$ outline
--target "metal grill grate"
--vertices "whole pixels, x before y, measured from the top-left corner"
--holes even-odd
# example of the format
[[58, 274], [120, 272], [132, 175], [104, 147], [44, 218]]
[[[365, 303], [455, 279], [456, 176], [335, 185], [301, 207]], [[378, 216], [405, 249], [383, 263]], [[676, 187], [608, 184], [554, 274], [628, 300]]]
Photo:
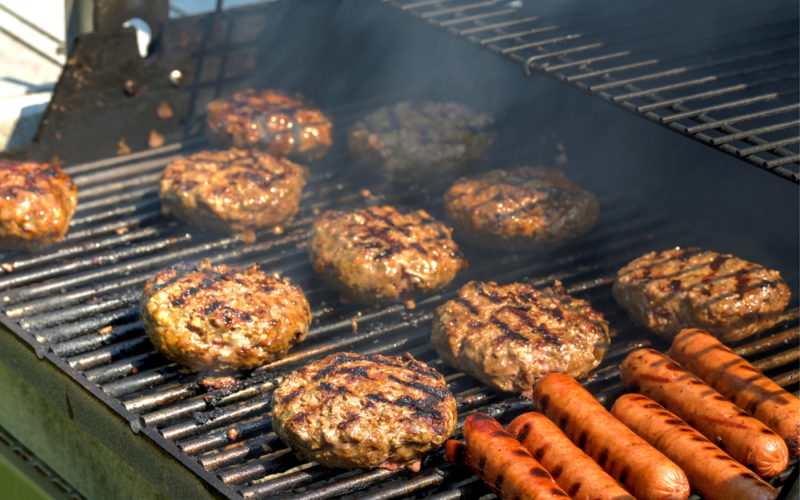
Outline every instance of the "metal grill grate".
[[[668, 247], [678, 228], [665, 214], [650, 216], [611, 193], [596, 189], [603, 211], [597, 227], [579, 242], [548, 256], [512, 255], [499, 257], [470, 248], [471, 267], [444, 291], [419, 301], [414, 310], [398, 305], [370, 309], [344, 305], [313, 275], [304, 249], [305, 234], [316, 213], [330, 207], [345, 208], [383, 202], [409, 206], [425, 206], [440, 217], [442, 202], [419, 190], [390, 191], [376, 195], [363, 190], [363, 182], [333, 174], [344, 160], [340, 151], [315, 168], [296, 220], [281, 234], [261, 233], [256, 244], [246, 245], [236, 237], [191, 230], [160, 215], [156, 183], [162, 169], [173, 157], [204, 147], [202, 141], [66, 168], [80, 188], [81, 201], [66, 240], [42, 254], [6, 256], [1, 266], [2, 321], [34, 348], [39, 356], [49, 360], [125, 418], [134, 430], [148, 436], [226, 497], [251, 499], [273, 497], [328, 498], [351, 494], [373, 498], [420, 496], [439, 498], [470, 498], [488, 492], [478, 478], [449, 466], [438, 452], [427, 459], [420, 473], [378, 470], [345, 472], [298, 461], [270, 430], [270, 394], [282, 372], [339, 350], [392, 354], [409, 352], [442, 372], [458, 401], [460, 422], [472, 411], [483, 410], [506, 421], [531, 405], [526, 401], [496, 393], [442, 364], [429, 344], [432, 308], [452, 296], [457, 286], [470, 279], [527, 280], [539, 287], [559, 278], [570, 292], [587, 299], [607, 316], [617, 333], [605, 362], [585, 384], [604, 402], [621, 392], [616, 365], [631, 349], [650, 344], [615, 305], [609, 289], [613, 274], [620, 265], [652, 248]], [[284, 358], [240, 377], [235, 389], [224, 391], [207, 388], [199, 374], [186, 374], [153, 350], [140, 325], [138, 302], [142, 283], [159, 269], [181, 259], [194, 262], [204, 259], [243, 265], [258, 261], [266, 271], [284, 273], [303, 286], [315, 317], [307, 340]], [[785, 350], [800, 338], [795, 309], [773, 334], [739, 349], [784, 386], [797, 389], [797, 349]], [[333, 110], [336, 116], [353, 116], [353, 110]]]
[[510, 2], [503, 0], [383, 0], [399, 8], [521, 64], [528, 75], [541, 74], [570, 85], [796, 183], [800, 183], [800, 105], [798, 101], [798, 8], [793, 2], [751, 2], [744, 0], [716, 5], [687, 1], [665, 3], [647, 2], [609, 4], [605, 2]]

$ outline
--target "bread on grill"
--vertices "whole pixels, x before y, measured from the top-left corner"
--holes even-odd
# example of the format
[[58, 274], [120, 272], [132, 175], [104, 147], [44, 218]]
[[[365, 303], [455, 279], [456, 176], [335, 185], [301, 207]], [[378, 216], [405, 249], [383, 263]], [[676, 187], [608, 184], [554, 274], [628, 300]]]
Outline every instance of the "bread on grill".
[[291, 221], [298, 211], [301, 195], [308, 173], [306, 167], [258, 150], [229, 149], [218, 151], [203, 151], [173, 160], [164, 171], [160, 183], [160, 195], [163, 213], [198, 226], [219, 231], [238, 233], [285, 224]]
[[216, 372], [254, 368], [285, 355], [291, 346], [305, 339], [311, 320], [309, 305], [301, 289], [288, 280], [267, 276], [255, 265], [248, 269], [224, 265], [212, 265], [206, 261], [199, 265], [178, 264], [162, 271], [146, 283], [142, 299], [141, 311], [144, 328], [154, 347], [168, 358], [191, 370]]
[[350, 469], [366, 467], [379, 467], [392, 470], [403, 467], [419, 471], [421, 456], [439, 448], [455, 430], [457, 413], [456, 403], [441, 374], [407, 354], [403, 356], [366, 355], [351, 353], [337, 353], [309, 364], [285, 376], [273, 394], [272, 409], [272, 425], [276, 434], [302, 458], [315, 461], [325, 466]]
[[211, 139], [221, 144], [241, 148], [259, 148], [277, 156], [286, 156], [296, 161], [305, 162], [320, 158], [326, 154], [332, 145], [333, 121], [324, 112], [314, 106], [301, 96], [278, 90], [264, 90], [249, 89], [235, 93], [229, 97], [218, 99], [209, 103], [207, 107], [208, 112], [207, 127]]
[[77, 188], [70, 177], [57, 166], [46, 163], [0, 159], [0, 250], [38, 250], [61, 240], [64, 236], [77, 205]]
[[626, 311], [633, 321], [670, 340], [683, 328], [700, 328], [729, 343], [754, 335], [775, 325], [790, 300], [790, 290], [778, 271], [730, 255], [697, 248], [675, 248], [646, 254], [630, 262], [618, 271], [612, 289], [617, 303]]
[[450, 283], [465, 262], [447, 227], [423, 210], [403, 212], [391, 206], [375, 206], [350, 212], [326, 211], [318, 217], [311, 228], [308, 247], [310, 259], [315, 272], [349, 301], [372, 304], [408, 299], [440, 289]]
[[511, 283], [503, 286], [493, 282], [470, 281], [458, 290], [456, 297], [435, 309], [431, 341], [436, 351], [446, 363], [474, 377], [497, 390], [519, 393], [529, 396], [535, 383], [548, 373], [564, 373], [579, 379], [600, 364], [610, 343], [609, 326], [602, 314], [594, 310], [588, 302], [568, 295], [558, 281], [552, 288], [536, 289], [525, 283]]
[[378, 110], [364, 117], [351, 128], [348, 135], [348, 144], [351, 155], [360, 160], [382, 176], [394, 181], [407, 182], [449, 177], [464, 171], [483, 157], [488, 148], [494, 143], [493, 119], [487, 114], [475, 112], [466, 106], [455, 102], [405, 101]]
[[477, 176], [459, 179], [444, 195], [446, 217], [454, 224], [456, 235], [481, 246], [519, 251], [524, 250], [546, 250], [556, 248], [580, 237], [593, 227], [599, 215], [598, 201], [592, 193], [582, 189], [569, 180], [561, 171], [547, 167], [519, 167], [521, 168], [492, 170]]

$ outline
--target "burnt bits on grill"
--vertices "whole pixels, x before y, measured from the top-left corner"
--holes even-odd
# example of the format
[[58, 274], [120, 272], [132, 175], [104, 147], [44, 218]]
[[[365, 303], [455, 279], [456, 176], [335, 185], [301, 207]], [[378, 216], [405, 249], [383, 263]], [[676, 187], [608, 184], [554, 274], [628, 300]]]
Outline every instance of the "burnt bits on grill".
[[361, 160], [384, 177], [401, 182], [411, 182], [449, 176], [462, 172], [481, 158], [494, 141], [493, 120], [488, 114], [478, 113], [460, 103], [421, 101], [417, 102], [401, 102], [393, 106], [379, 109], [356, 123], [349, 132], [348, 144], [351, 155]]
[[260, 228], [282, 225], [291, 221], [298, 211], [301, 195], [308, 173], [306, 168], [290, 161], [258, 150], [248, 150], [231, 149], [220, 151], [202, 151], [189, 156], [175, 159], [165, 169], [160, 182], [160, 195], [163, 213], [202, 227], [219, 231], [242, 233]]
[[455, 429], [457, 413], [456, 403], [441, 374], [407, 354], [400, 356], [365, 355], [352, 353], [339, 353], [311, 363], [285, 377], [273, 394], [273, 428], [282, 441], [307, 460], [313, 460], [325, 466], [344, 468], [380, 467], [391, 470], [403, 467], [419, 471], [421, 456], [439, 448]]
[[245, 270], [234, 266], [220, 265], [212, 266], [207, 261], [197, 266], [179, 264], [160, 272], [145, 285], [142, 301], [142, 319], [145, 331], [155, 347], [169, 359], [195, 371], [223, 371], [254, 368], [285, 355], [291, 346], [305, 339], [311, 320], [309, 305], [301, 289], [288, 280], [267, 276], [255, 266]]
[[241, 148], [258, 147], [278, 156], [286, 156], [297, 161], [303, 162], [318, 159], [325, 155], [331, 146], [333, 125], [331, 118], [300, 96], [277, 90], [261, 90], [249, 89], [235, 93], [229, 97], [215, 100], [208, 104], [208, 115], [207, 128], [211, 139], [223, 144]]
[[351, 212], [327, 211], [318, 217], [311, 228], [308, 249], [314, 271], [349, 301], [371, 304], [383, 303], [400, 299], [405, 300], [442, 288], [452, 281], [465, 262], [447, 227], [424, 211], [402, 212], [391, 206], [375, 206]]
[[70, 177], [57, 166], [45, 163], [0, 159], [0, 250], [38, 250], [61, 240], [66, 233], [77, 203], [77, 188]]
[[581, 236], [594, 226], [599, 214], [598, 202], [594, 195], [571, 182], [561, 171], [547, 167], [523, 167], [509, 170], [499, 169], [490, 171], [475, 177], [460, 179], [444, 194], [446, 217], [454, 224], [456, 235], [481, 246], [514, 250], [545, 250], [555, 248]]
[[697, 248], [675, 249], [651, 252], [634, 260], [619, 270], [612, 288], [616, 301], [634, 321], [666, 339], [671, 339], [683, 328], [701, 328], [726, 342], [734, 342], [763, 331], [775, 325], [790, 300], [790, 290], [778, 272], [733, 256]]
[[567, 374], [576, 378], [583, 377], [600, 364], [610, 343], [609, 326], [600, 313], [594, 310], [588, 302], [568, 295], [557, 280], [554, 286], [538, 290], [523, 282], [502, 285], [492, 282], [471, 281], [459, 289], [456, 298], [444, 303], [435, 310], [431, 340], [436, 351], [446, 363], [501, 391], [514, 392], [529, 396], [535, 383], [546, 374], [554, 372]]

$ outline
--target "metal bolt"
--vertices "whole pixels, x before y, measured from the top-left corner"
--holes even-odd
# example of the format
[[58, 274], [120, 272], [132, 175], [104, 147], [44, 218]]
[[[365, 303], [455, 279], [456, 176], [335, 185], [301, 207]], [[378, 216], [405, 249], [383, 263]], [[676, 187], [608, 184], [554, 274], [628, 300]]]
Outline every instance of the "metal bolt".
[[169, 74], [169, 80], [172, 85], [176, 87], [182, 85], [183, 76], [182, 72], [178, 69], [173, 69]]

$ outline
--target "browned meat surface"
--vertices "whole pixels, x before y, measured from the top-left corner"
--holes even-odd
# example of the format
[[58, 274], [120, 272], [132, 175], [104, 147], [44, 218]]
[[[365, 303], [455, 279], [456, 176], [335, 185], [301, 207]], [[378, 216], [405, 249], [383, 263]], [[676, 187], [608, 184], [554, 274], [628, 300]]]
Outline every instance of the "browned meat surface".
[[310, 161], [324, 156], [331, 147], [333, 124], [331, 119], [300, 96], [277, 90], [261, 90], [250, 89], [233, 94], [229, 97], [216, 100], [208, 104], [208, 131], [212, 139], [224, 144], [240, 148], [258, 147], [278, 156], [287, 156], [297, 161]]
[[485, 113], [478, 113], [459, 103], [421, 101], [417, 102], [401, 102], [392, 106], [379, 109], [355, 124], [349, 132], [348, 146], [352, 155], [361, 160], [383, 176], [395, 181], [408, 182], [450, 176], [463, 171], [481, 158], [494, 141], [493, 119]]
[[528, 398], [535, 383], [546, 374], [554, 372], [567, 374], [577, 378], [583, 377], [600, 364], [610, 343], [609, 326], [600, 313], [595, 311], [588, 302], [569, 296], [558, 281], [553, 288], [535, 289], [524, 283], [499, 284], [492, 282], [471, 281], [458, 290], [457, 297], [439, 306], [434, 313], [432, 340], [434, 348], [445, 362], [498, 390], [521, 393]]
[[255, 266], [245, 270], [237, 267], [222, 265], [211, 266], [207, 261], [199, 266], [179, 264], [160, 272], [145, 285], [142, 301], [142, 319], [145, 331], [157, 350], [173, 361], [195, 371], [221, 371], [254, 368], [285, 355], [291, 346], [305, 339], [311, 319], [310, 309], [301, 289], [288, 280], [267, 276]]
[[66, 233], [77, 203], [77, 188], [70, 177], [57, 166], [51, 164], [0, 159], [0, 250], [38, 250], [61, 240]]
[[258, 150], [231, 149], [220, 151], [204, 151], [174, 160], [165, 169], [160, 182], [160, 195], [163, 213], [196, 225], [220, 231], [239, 233], [260, 228], [280, 225], [290, 222], [298, 211], [301, 195], [308, 173], [307, 169], [284, 158], [279, 158]]
[[447, 219], [454, 224], [457, 235], [482, 246], [515, 250], [538, 250], [555, 248], [581, 236], [594, 226], [599, 214], [598, 202], [593, 194], [580, 188], [569, 180], [561, 171], [547, 167], [523, 167], [509, 170], [498, 169], [473, 177], [459, 179], [444, 195]]
[[733, 256], [697, 248], [675, 249], [658, 252], [651, 252], [634, 260], [619, 270], [613, 285], [613, 294], [617, 302], [634, 321], [666, 339], [671, 339], [683, 328], [701, 328], [726, 342], [734, 342], [774, 326], [790, 299], [790, 290], [778, 272]]
[[280, 439], [306, 460], [314, 460], [325, 466], [345, 468], [378, 467], [393, 470], [403, 466], [418, 471], [422, 456], [439, 448], [455, 430], [457, 413], [455, 399], [449, 391], [441, 374], [407, 354], [403, 356], [364, 355], [351, 353], [339, 353], [311, 363], [285, 377], [273, 394], [273, 428]]
[[403, 213], [391, 206], [375, 206], [351, 212], [327, 211], [320, 215], [312, 226], [308, 248], [311, 262], [316, 273], [347, 299], [362, 303], [378, 303], [410, 298], [442, 288], [452, 281], [465, 262], [447, 227], [423, 210]]

